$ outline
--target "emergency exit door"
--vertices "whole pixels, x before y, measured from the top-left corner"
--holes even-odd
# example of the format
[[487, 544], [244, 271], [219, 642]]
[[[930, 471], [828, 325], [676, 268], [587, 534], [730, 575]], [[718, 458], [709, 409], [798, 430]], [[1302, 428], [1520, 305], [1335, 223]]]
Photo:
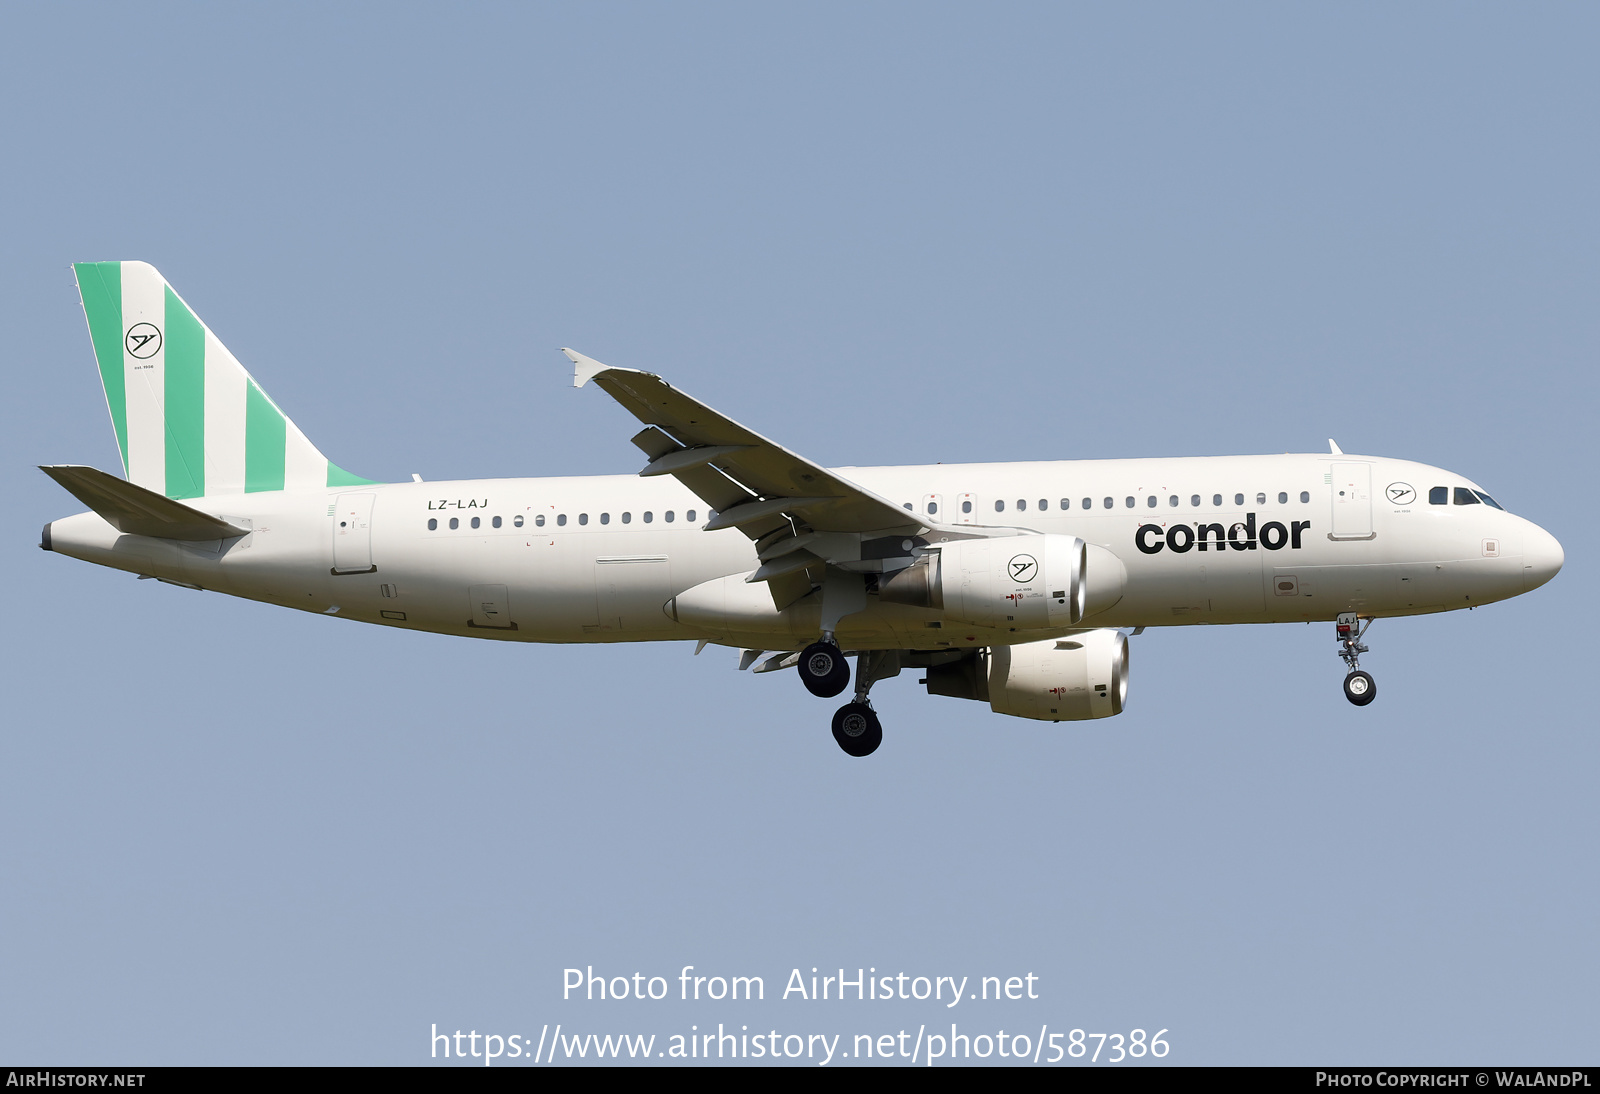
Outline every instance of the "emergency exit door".
[[1334, 539], [1360, 540], [1373, 538], [1371, 495], [1371, 465], [1366, 463], [1350, 463], [1336, 462], [1331, 465], [1331, 497], [1332, 505], [1331, 534]]
[[333, 573], [338, 574], [375, 572], [376, 568], [372, 561], [371, 546], [371, 519], [375, 497], [373, 493], [340, 494], [335, 505], [333, 527]]

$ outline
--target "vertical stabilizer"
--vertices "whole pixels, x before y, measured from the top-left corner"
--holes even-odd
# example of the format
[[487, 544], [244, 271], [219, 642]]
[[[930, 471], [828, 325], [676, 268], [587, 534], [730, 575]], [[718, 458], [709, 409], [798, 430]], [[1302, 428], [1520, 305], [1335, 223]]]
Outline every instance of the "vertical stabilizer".
[[310, 489], [370, 483], [335, 466], [296, 427], [151, 265], [141, 262], [102, 262], [73, 264], [127, 480], [172, 499], [264, 491]]

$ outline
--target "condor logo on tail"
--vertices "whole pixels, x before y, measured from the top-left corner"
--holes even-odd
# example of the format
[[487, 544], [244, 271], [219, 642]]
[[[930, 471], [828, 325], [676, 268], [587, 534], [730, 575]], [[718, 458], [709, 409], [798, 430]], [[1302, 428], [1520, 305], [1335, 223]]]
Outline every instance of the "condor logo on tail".
[[1287, 527], [1279, 521], [1268, 522], [1257, 531], [1256, 513], [1247, 513], [1245, 520], [1226, 528], [1220, 523], [1174, 524], [1168, 527], [1152, 524], [1140, 525], [1134, 536], [1135, 544], [1142, 553], [1154, 555], [1167, 548], [1176, 553], [1185, 553], [1196, 548], [1203, 552], [1212, 546], [1220, 552], [1229, 548], [1239, 551], [1256, 550], [1258, 545], [1268, 550], [1297, 549], [1302, 548], [1302, 534], [1311, 527], [1311, 521], [1290, 521]]

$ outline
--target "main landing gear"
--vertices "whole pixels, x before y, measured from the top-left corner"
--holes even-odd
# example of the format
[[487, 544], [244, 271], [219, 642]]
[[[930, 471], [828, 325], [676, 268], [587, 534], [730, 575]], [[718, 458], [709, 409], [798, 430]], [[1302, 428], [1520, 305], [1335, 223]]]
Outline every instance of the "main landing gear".
[[831, 634], [825, 634], [822, 640], [808, 646], [801, 653], [797, 667], [802, 681], [807, 690], [817, 697], [830, 698], [840, 694], [849, 683], [850, 670], [844, 654]]
[[[882, 742], [883, 733], [881, 723], [869, 700], [869, 692], [874, 682], [899, 674], [900, 660], [898, 650], [857, 652], [856, 684], [852, 701], [837, 709], [832, 720], [832, 732], [835, 740], [845, 753], [856, 758], [872, 754]], [[842, 651], [825, 636], [825, 640], [809, 647], [801, 654], [798, 666], [802, 679], [813, 693], [825, 697], [838, 694], [850, 675]], [[823, 684], [833, 690], [818, 690]]]
[[1361, 640], [1373, 621], [1369, 618], [1363, 625], [1356, 613], [1341, 613], [1336, 620], [1336, 633], [1341, 646], [1339, 655], [1346, 663], [1350, 670], [1344, 681], [1343, 690], [1348, 701], [1357, 706], [1369, 705], [1376, 696], [1376, 686], [1372, 676], [1359, 668], [1358, 660], [1359, 654], [1369, 652], [1368, 648]]

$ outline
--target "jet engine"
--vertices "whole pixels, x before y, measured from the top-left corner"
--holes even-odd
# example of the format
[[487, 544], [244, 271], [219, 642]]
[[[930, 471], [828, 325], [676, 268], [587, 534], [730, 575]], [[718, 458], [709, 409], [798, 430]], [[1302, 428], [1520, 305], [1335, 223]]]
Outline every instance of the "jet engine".
[[930, 694], [986, 701], [996, 713], [1048, 721], [1083, 720], [1113, 716], [1123, 710], [1127, 694], [1128, 638], [1119, 631], [1107, 629], [1074, 634], [1064, 638], [977, 650], [960, 659], [928, 668], [925, 683]]
[[939, 610], [953, 618], [975, 624], [1021, 630], [1060, 628], [1076, 625], [1083, 617], [1104, 610], [1121, 599], [1126, 572], [1120, 560], [1111, 552], [1071, 535], [1033, 534], [1021, 536], [973, 539], [946, 543], [927, 551], [911, 566], [879, 580], [880, 600]]

